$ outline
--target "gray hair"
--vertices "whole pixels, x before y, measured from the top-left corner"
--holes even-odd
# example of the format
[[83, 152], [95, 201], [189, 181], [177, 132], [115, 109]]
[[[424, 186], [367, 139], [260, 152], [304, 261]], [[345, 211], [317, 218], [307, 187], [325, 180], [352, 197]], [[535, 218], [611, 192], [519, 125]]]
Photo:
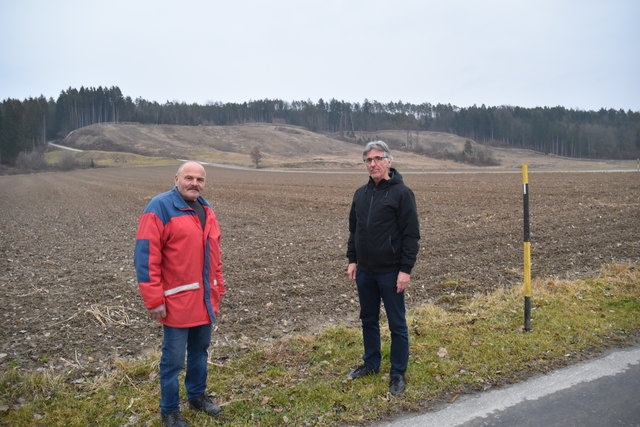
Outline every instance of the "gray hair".
[[385, 152], [385, 156], [391, 160], [393, 160], [393, 157], [391, 153], [387, 144], [380, 140], [372, 141], [367, 144], [363, 152], [363, 161], [366, 160], [366, 155], [372, 150], [376, 150]]

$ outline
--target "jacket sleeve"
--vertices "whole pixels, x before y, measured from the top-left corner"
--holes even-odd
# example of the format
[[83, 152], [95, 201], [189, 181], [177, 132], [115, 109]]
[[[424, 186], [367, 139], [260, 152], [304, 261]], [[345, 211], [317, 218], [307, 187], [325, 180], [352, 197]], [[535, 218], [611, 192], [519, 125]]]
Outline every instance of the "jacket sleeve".
[[347, 257], [350, 263], [357, 263], [357, 259], [355, 243], [355, 235], [357, 223], [355, 208], [355, 196], [352, 202], [349, 217], [349, 237], [347, 245]]
[[419, 223], [415, 198], [414, 194], [410, 188], [406, 187], [406, 191], [401, 199], [398, 222], [400, 225], [400, 230], [402, 237], [402, 250], [400, 260], [400, 271], [410, 274], [412, 269], [415, 264], [419, 249], [419, 242], [420, 238]]
[[[208, 215], [211, 219], [210, 239], [211, 249], [210, 258], [214, 264], [211, 273], [215, 282], [216, 290], [218, 296], [222, 297], [226, 291], [224, 280], [222, 261], [222, 254], [221, 241], [222, 237], [219, 224], [214, 211], [210, 204], [207, 208]], [[214, 307], [215, 314], [217, 315], [217, 308]]]
[[217, 281], [218, 291], [219, 295], [221, 296], [225, 295], [226, 291], [224, 280], [224, 277], [222, 269], [222, 251], [219, 245], [218, 249], [220, 257], [220, 261], [216, 263], [215, 272], [215, 280]]
[[152, 212], [145, 212], [140, 216], [136, 239], [136, 244], [134, 256], [134, 261], [139, 289], [144, 303], [145, 307], [149, 309], [156, 307], [164, 303], [164, 293], [161, 280], [162, 248], [162, 237], [164, 225], [160, 219]]

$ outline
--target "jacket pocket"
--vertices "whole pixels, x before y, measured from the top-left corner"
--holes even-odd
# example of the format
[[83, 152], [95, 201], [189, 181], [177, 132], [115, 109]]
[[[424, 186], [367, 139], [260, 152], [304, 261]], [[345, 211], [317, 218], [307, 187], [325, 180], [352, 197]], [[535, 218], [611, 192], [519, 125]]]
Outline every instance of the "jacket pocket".
[[206, 319], [206, 309], [203, 300], [202, 288], [199, 283], [193, 283], [176, 287], [165, 291], [165, 301], [167, 313], [165, 320], [168, 325], [175, 327], [188, 327], [199, 322], [203, 323]]
[[392, 254], [394, 258], [397, 256], [397, 251], [395, 246], [391, 235], [389, 235], [388, 238], [388, 243], [391, 250]]

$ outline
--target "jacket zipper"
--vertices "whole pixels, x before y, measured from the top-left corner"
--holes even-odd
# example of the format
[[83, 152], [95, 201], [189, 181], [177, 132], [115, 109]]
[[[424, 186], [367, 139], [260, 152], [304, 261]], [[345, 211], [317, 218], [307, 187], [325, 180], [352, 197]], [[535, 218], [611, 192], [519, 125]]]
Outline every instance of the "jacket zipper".
[[375, 193], [375, 189], [374, 189], [371, 194], [370, 203], [367, 217], [367, 221], [366, 226], [367, 230], [369, 229], [369, 225], [371, 216], [371, 214], [373, 207], [373, 202]]

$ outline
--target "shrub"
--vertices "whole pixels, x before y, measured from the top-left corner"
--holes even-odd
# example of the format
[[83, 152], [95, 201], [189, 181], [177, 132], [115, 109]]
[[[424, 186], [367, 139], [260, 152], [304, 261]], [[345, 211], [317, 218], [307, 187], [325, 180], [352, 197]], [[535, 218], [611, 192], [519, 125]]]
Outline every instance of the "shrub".
[[64, 171], [68, 171], [77, 168], [79, 165], [75, 157], [72, 153], [66, 152], [61, 155], [61, 156], [57, 164], [57, 169]]
[[16, 168], [23, 171], [35, 171], [44, 170], [48, 168], [44, 155], [44, 151], [38, 149], [28, 152], [24, 151], [19, 153], [16, 160]]

